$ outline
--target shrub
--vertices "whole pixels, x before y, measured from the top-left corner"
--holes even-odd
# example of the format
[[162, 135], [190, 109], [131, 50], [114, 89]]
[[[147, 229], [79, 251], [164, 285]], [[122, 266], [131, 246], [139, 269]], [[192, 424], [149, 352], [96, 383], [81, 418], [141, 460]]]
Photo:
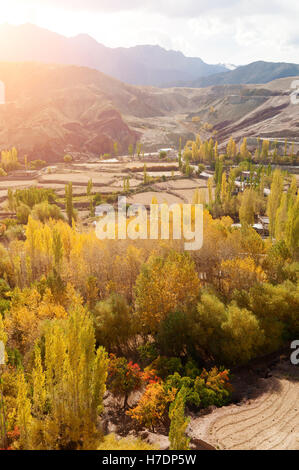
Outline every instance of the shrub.
[[8, 241], [19, 240], [25, 240], [25, 234], [24, 229], [22, 225], [10, 225], [7, 229], [5, 233], [5, 237]]
[[23, 204], [21, 203], [17, 208], [16, 213], [17, 219], [20, 224], [24, 224], [24, 225], [28, 223], [28, 219], [31, 213], [31, 211], [30, 207], [25, 204]]
[[193, 317], [192, 321], [193, 325], [192, 332], [194, 344], [200, 344], [201, 349], [210, 357], [216, 359], [219, 363], [231, 365], [246, 363], [257, 355], [260, 346], [263, 342], [264, 338], [264, 333], [259, 321], [251, 311], [237, 306], [235, 302], [226, 305], [218, 299], [215, 295], [204, 292], [198, 305], [196, 313], [191, 312]]
[[57, 205], [53, 204], [50, 204], [46, 201], [44, 201], [39, 204], [35, 205], [32, 211], [32, 218], [38, 220], [39, 220], [44, 223], [46, 221], [51, 218], [52, 219], [59, 220], [63, 220], [64, 218], [60, 209]]
[[118, 439], [114, 434], [110, 434], [105, 436], [98, 448], [98, 450], [103, 451], [107, 450], [108, 451], [124, 451], [128, 450], [135, 451], [151, 450], [155, 450], [153, 447], [140, 439], [124, 438]]
[[101, 204], [103, 201], [103, 199], [101, 193], [98, 193], [94, 196], [93, 201], [95, 205], [97, 205]]
[[147, 344], [138, 347], [138, 352], [142, 362], [147, 365], [151, 363], [157, 358], [158, 354], [157, 348], [156, 347], [154, 343], [145, 343]]
[[178, 390], [185, 389], [186, 403], [190, 406], [199, 409], [206, 408], [210, 406], [214, 406], [221, 407], [228, 404], [230, 402], [232, 389], [229, 380], [229, 370], [219, 371], [216, 367], [208, 372], [204, 369], [200, 375], [194, 379], [187, 377], [182, 377], [177, 373], [171, 376], [169, 376], [166, 382], [166, 389], [170, 390], [174, 388]]
[[168, 412], [170, 403], [174, 401], [176, 394], [176, 389], [172, 388], [166, 390], [164, 384], [160, 382], [158, 383], [149, 384], [146, 389], [144, 394], [135, 408], [127, 412], [130, 417], [141, 425], [151, 429], [154, 433], [156, 427], [160, 425], [165, 426], [169, 425], [169, 419]]
[[163, 379], [177, 372], [179, 373], [183, 371], [183, 366], [180, 358], [173, 357], [171, 358], [164, 357], [159, 356], [151, 365], [150, 368], [155, 371], [158, 376], [159, 377]]
[[51, 203], [55, 202], [56, 198], [55, 192], [51, 189], [49, 189], [32, 187], [30, 188], [20, 190], [16, 190], [13, 196], [18, 206], [22, 203], [28, 206], [32, 209], [35, 205], [45, 201]]
[[29, 167], [32, 170], [37, 170], [43, 168], [47, 166], [47, 162], [43, 160], [38, 159], [30, 162]]

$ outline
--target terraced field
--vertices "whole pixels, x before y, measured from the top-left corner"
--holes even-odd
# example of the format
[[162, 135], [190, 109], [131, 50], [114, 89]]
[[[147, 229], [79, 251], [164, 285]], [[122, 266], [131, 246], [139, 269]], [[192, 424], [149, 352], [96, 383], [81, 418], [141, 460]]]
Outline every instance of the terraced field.
[[190, 427], [192, 437], [203, 439], [219, 449], [226, 450], [299, 450], [299, 390], [298, 371], [293, 378], [278, 376], [265, 379], [260, 379], [258, 388], [254, 392], [251, 398], [239, 406], [233, 405], [216, 410], [212, 414], [192, 420]]

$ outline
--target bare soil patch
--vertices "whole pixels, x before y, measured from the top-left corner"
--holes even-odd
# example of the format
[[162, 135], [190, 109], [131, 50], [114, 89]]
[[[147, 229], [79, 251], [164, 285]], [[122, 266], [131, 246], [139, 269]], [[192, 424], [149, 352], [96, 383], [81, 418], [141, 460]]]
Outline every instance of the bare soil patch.
[[150, 192], [146, 192], [138, 194], [137, 194], [127, 199], [127, 202], [131, 204], [137, 204], [150, 205], [152, 201], [152, 200], [154, 196], [157, 200], [159, 204], [165, 203], [165, 202], [170, 205], [176, 203], [180, 204], [184, 201], [178, 197], [171, 194], [169, 194], [165, 192], [160, 192], [148, 191]]
[[270, 378], [260, 378], [254, 387], [247, 389], [249, 397], [239, 404], [217, 409], [210, 414], [192, 419], [189, 428], [189, 433], [191, 437], [204, 440], [219, 449], [228, 450], [299, 450], [299, 369], [285, 362], [278, 365], [272, 372]]

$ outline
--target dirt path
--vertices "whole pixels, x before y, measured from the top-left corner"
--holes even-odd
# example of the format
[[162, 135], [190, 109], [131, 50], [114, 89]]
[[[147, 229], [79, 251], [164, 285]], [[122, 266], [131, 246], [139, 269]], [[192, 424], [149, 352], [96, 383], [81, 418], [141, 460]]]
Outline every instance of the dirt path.
[[286, 374], [282, 374], [282, 370], [273, 373], [273, 377], [259, 380], [257, 388], [252, 393], [251, 398], [244, 403], [218, 409], [209, 415], [193, 419], [190, 424], [190, 435], [195, 438], [204, 440], [219, 449], [240, 450], [299, 450], [299, 373], [298, 369], [292, 378]]

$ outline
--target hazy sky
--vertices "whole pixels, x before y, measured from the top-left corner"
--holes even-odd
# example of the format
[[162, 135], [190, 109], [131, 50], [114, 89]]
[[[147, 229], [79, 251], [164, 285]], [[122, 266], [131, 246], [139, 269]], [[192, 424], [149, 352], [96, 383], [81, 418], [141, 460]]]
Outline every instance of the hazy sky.
[[179, 50], [189, 56], [197, 56], [209, 63], [221, 63], [243, 64], [258, 60], [299, 62], [298, 48], [299, 44], [298, 22], [299, 18], [299, 0], [118, 0], [1, 0], [0, 21], [16, 24], [30, 22], [68, 36], [72, 36], [81, 33], [87, 33], [106, 46], [132, 46], [138, 44], [158, 44], [167, 49]]

